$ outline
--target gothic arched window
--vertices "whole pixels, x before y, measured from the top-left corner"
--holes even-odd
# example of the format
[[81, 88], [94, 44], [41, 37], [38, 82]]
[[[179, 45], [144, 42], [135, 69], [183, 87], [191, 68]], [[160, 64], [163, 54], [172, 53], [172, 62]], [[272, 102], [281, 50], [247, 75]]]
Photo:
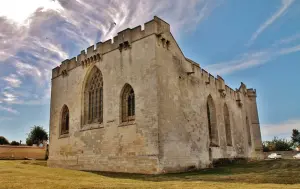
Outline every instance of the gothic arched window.
[[62, 109], [61, 118], [61, 125], [60, 129], [61, 127], [60, 133], [61, 135], [68, 134], [69, 132], [69, 110], [67, 106], [65, 104]]
[[89, 76], [85, 87], [84, 98], [84, 108], [85, 106], [84, 115], [84, 124], [98, 123], [102, 123], [103, 121], [103, 79], [101, 71], [96, 67], [94, 67], [91, 71]]
[[223, 109], [224, 113], [223, 111], [224, 116], [225, 128], [226, 138], [227, 146], [232, 146], [232, 140], [231, 131], [230, 118], [229, 111], [227, 105], [228, 104], [224, 104], [224, 111]]
[[251, 132], [249, 120], [247, 115], [246, 117], [246, 127], [247, 131], [248, 145], [252, 146], [250, 145], [252, 145], [251, 136]]
[[207, 101], [207, 112], [208, 122], [209, 132], [210, 146], [219, 146], [218, 132], [217, 123], [216, 110], [215, 105], [213, 99], [211, 95], [209, 95]]
[[122, 114], [121, 112], [122, 118], [122, 122], [126, 122], [135, 120], [135, 96], [133, 88], [128, 84], [125, 84], [125, 85], [123, 88], [121, 96], [121, 106]]

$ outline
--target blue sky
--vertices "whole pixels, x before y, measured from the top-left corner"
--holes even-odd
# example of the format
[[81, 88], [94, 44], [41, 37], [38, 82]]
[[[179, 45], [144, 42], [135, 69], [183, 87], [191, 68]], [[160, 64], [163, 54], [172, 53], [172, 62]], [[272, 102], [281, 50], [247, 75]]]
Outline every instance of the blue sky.
[[26, 135], [33, 125], [41, 125], [48, 130], [49, 124], [49, 113], [51, 69], [57, 66], [62, 60], [78, 55], [80, 51], [101, 40], [112, 38], [118, 31], [145, 23], [157, 15], [171, 24], [173, 33], [185, 55], [197, 62], [204, 68], [215, 75], [219, 73], [232, 88], [238, 88], [242, 80], [248, 87], [257, 89], [258, 95], [257, 99], [262, 133], [264, 141], [275, 136], [290, 138], [292, 128], [300, 129], [300, 104], [299, 100], [300, 88], [300, 1], [296, 0], [227, 0], [174, 0], [154, 1], [133, 0], [125, 2], [118, 0], [104, 0], [100, 1], [84, 0], [69, 1], [63, 0], [26, 0], [11, 0], [1, 2], [0, 7], [0, 134], [11, 140], [20, 140], [25, 141]]

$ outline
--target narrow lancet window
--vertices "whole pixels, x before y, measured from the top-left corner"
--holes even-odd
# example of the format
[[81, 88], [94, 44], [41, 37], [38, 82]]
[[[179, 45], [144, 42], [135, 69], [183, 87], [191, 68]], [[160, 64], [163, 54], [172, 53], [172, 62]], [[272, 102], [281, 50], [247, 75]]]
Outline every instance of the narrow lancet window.
[[122, 118], [122, 122], [126, 122], [135, 120], [135, 96], [133, 88], [128, 84], [126, 84], [123, 88], [121, 96], [121, 100]]
[[69, 132], [69, 110], [67, 106], [65, 104], [62, 109], [61, 120], [61, 128], [60, 126], [61, 130], [60, 133], [61, 135], [68, 134]]
[[225, 126], [226, 140], [227, 146], [232, 146], [232, 139], [231, 132], [230, 117], [229, 111], [227, 105], [228, 104], [224, 104], [224, 111], [223, 109]]
[[94, 67], [91, 71], [86, 84], [85, 89], [85, 96], [84, 103], [85, 107], [84, 116], [84, 124], [101, 123], [103, 122], [103, 79], [101, 71], [96, 67]]
[[219, 146], [218, 132], [217, 123], [216, 110], [214, 102], [212, 97], [209, 94], [207, 101], [207, 110], [208, 126], [209, 132], [210, 146]]

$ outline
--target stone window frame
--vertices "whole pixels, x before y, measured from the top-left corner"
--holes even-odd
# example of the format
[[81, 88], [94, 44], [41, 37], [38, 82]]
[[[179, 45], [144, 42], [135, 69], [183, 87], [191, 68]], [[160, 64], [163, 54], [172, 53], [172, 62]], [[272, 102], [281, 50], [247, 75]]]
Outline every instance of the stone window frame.
[[228, 107], [226, 103], [225, 102], [223, 108], [224, 124], [225, 128], [226, 144], [228, 146], [233, 146], [232, 129], [231, 123], [230, 120], [230, 112]]
[[120, 94], [120, 126], [132, 125], [135, 124], [136, 116], [136, 96], [135, 92], [133, 88], [130, 84], [126, 83], [123, 87]]
[[212, 147], [219, 147], [219, 136], [218, 132], [217, 115], [217, 110], [213, 99], [211, 95], [210, 94], [207, 98], [206, 106], [207, 112], [208, 127], [209, 135], [209, 146]]
[[65, 104], [64, 104], [61, 110], [60, 117], [59, 134], [59, 138], [69, 137], [70, 131], [70, 112], [68, 106]]
[[103, 125], [104, 120], [103, 119], [104, 96], [104, 86], [103, 75], [101, 71], [97, 66], [92, 66], [87, 72], [83, 86], [82, 91], [82, 106], [81, 127], [81, 131], [96, 129], [105, 127]]

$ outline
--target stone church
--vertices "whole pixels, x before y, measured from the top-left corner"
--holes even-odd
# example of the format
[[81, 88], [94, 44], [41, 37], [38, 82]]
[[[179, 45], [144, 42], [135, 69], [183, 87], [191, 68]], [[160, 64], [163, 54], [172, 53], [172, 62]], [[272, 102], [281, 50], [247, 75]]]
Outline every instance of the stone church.
[[50, 113], [50, 141], [48, 166], [53, 167], [60, 167], [79, 170], [155, 174], [186, 171], [190, 169], [200, 169], [210, 167], [212, 163], [219, 160], [241, 158], [261, 158], [262, 150], [262, 144], [256, 100], [256, 90], [247, 88], [242, 82], [239, 89], [234, 90], [227, 86], [220, 76], [214, 77], [206, 71], [197, 63], [185, 57], [170, 31], [170, 25], [157, 17], [153, 19], [141, 26], [121, 31], [111, 40], [100, 42], [83, 51], [76, 57], [63, 61], [60, 66], [53, 69], [52, 74], [51, 108]]

